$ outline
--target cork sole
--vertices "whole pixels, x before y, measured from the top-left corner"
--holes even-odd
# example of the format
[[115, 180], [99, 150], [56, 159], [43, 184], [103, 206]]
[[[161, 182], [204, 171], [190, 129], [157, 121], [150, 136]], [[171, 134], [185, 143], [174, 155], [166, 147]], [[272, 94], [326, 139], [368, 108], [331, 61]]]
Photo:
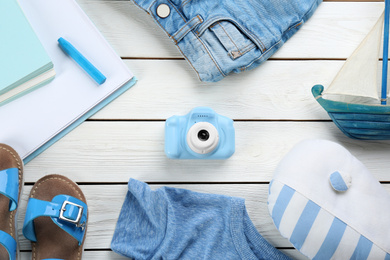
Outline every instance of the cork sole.
[[[37, 241], [36, 243], [32, 242], [32, 259], [34, 260], [50, 258], [55, 258], [71, 260], [77, 260], [81, 259], [85, 237], [81, 246], [78, 245], [78, 241], [66, 232], [60, 228], [52, 221], [50, 217], [39, 217], [34, 220], [34, 225]], [[72, 196], [86, 203], [86, 200], [81, 190], [76, 183], [65, 177], [60, 175], [47, 175], [36, 182], [31, 191], [30, 197], [46, 201], [51, 201], [56, 195], [63, 194]]]
[[[23, 162], [15, 150], [9, 146], [4, 144], [0, 144], [0, 170], [3, 170], [11, 168], [18, 168], [19, 176], [19, 199], [23, 184]], [[6, 197], [0, 194], [0, 230], [4, 231], [10, 235], [17, 240], [17, 235], [16, 222], [17, 210], [10, 212], [9, 207], [10, 200]], [[0, 260], [8, 260], [8, 254], [6, 250], [3, 246], [0, 246]]]

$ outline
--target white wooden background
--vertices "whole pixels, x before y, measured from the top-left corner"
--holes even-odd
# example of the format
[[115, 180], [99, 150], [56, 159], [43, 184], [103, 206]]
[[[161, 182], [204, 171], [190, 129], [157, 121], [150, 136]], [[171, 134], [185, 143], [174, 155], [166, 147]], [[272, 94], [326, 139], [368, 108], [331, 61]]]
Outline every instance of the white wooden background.
[[[166, 185], [198, 191], [244, 197], [250, 217], [261, 234], [271, 243], [295, 259], [306, 259], [282, 237], [272, 223], [266, 206], [268, 186], [276, 166], [283, 156], [299, 141], [309, 138], [318, 138], [332, 140], [344, 146], [367, 166], [371, 172], [390, 193], [390, 141], [357, 141], [345, 137], [330, 120], [327, 114], [316, 102], [310, 92], [312, 85], [319, 83], [328, 85], [346, 59], [373, 25], [385, 5], [380, 2], [352, 2], [328, 1], [321, 4], [310, 20], [268, 61], [254, 70], [230, 76], [217, 83], [201, 83], [174, 45], [148, 15], [127, 0], [76, 0], [139, 80], [135, 86], [25, 166], [25, 187], [20, 208], [19, 221], [21, 230], [28, 195], [34, 182], [45, 175], [53, 173], [62, 174], [76, 181], [81, 187], [87, 198], [90, 211], [90, 217], [84, 255], [84, 259], [126, 259], [110, 251], [110, 243], [120, 209], [126, 194], [126, 184], [130, 177], [147, 182], [154, 188]], [[221, 161], [179, 160], [168, 160], [164, 153], [164, 120], [173, 115], [184, 115], [197, 106], [209, 106], [217, 112], [235, 120], [236, 138], [236, 152], [230, 159]], [[31, 245], [19, 233], [23, 259], [31, 259]]]

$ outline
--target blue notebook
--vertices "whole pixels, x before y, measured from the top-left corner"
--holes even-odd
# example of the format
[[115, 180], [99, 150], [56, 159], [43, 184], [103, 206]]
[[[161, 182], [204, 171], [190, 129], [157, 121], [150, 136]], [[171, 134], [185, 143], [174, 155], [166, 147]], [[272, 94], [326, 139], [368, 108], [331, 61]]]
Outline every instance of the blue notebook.
[[[128, 68], [107, 42], [87, 16], [74, 0], [19, 0], [19, 4], [28, 20], [34, 29], [36, 34], [52, 60], [56, 74], [55, 78], [45, 86], [0, 107], [0, 121], [2, 126], [0, 130], [0, 142], [12, 146], [26, 163], [30, 161], [84, 121], [135, 84], [136, 79]], [[63, 52], [58, 43], [60, 37], [65, 38], [97, 68], [106, 76], [106, 81], [100, 85], [87, 73], [73, 59]]]
[[6, 10], [1, 12], [0, 19], [0, 36], [1, 34], [0, 46], [0, 106], [41, 86], [50, 81], [55, 76], [55, 72], [53, 68], [53, 64], [50, 58], [16, 0], [0, 0], [0, 10]]

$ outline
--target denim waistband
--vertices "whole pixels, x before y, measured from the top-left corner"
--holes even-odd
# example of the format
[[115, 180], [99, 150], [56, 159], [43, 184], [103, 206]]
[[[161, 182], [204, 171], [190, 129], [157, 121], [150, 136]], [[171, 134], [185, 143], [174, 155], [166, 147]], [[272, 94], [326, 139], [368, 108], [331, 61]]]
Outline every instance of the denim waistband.
[[[152, 16], [156, 23], [161, 27], [177, 46], [183, 55], [198, 74], [199, 80], [216, 82], [232, 72], [238, 73], [256, 67], [266, 60], [290, 38], [314, 12], [322, 0], [256, 0], [238, 1], [230, 0], [218, 1], [172, 0], [132, 0], [138, 6]], [[158, 9], [162, 6], [169, 10], [167, 14], [162, 16]]]

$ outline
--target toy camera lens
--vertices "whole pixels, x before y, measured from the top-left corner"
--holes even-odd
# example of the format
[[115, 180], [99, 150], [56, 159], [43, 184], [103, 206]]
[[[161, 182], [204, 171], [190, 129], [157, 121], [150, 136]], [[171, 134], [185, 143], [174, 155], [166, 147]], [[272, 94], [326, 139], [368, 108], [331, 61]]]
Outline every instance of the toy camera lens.
[[208, 122], [199, 122], [192, 125], [188, 131], [186, 140], [189, 147], [193, 152], [200, 154], [205, 154], [210, 153], [216, 149], [218, 145], [219, 141], [219, 135], [218, 131], [214, 125]]
[[209, 139], [210, 135], [208, 131], [203, 129], [204, 130], [201, 130], [198, 132], [198, 136], [199, 140], [203, 141], [207, 141]]

